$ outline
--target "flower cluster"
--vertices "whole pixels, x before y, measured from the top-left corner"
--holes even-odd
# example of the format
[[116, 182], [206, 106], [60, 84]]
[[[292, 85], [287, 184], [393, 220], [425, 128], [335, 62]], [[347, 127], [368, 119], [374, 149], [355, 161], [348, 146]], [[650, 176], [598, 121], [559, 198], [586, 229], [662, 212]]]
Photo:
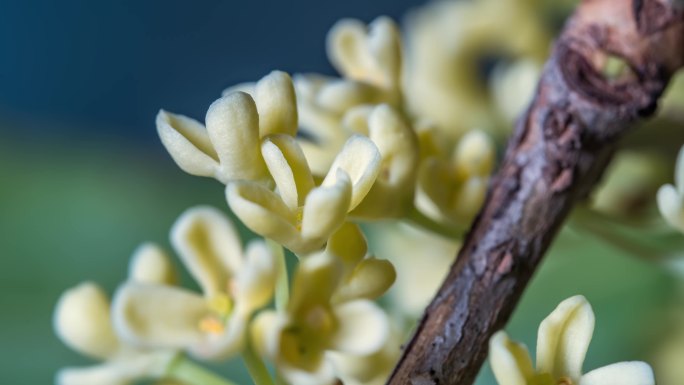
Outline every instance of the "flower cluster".
[[594, 315], [591, 307], [583, 296], [575, 296], [563, 301], [539, 326], [537, 342], [536, 369], [532, 365], [531, 359], [524, 345], [511, 341], [504, 332], [499, 332], [490, 339], [490, 363], [499, 385], [656, 385], [651, 367], [643, 362], [623, 362], [609, 365], [583, 374], [582, 367], [594, 328]]
[[[200, 360], [219, 360], [250, 352], [252, 344], [276, 363], [279, 373], [291, 383], [333, 384], [340, 377], [355, 378], [360, 365], [345, 365], [348, 361], [379, 354], [398, 356], [398, 347], [390, 353], [383, 350], [389, 343], [390, 322], [382, 309], [372, 301], [384, 293], [394, 282], [394, 267], [387, 261], [368, 256], [366, 241], [357, 225], [346, 223], [334, 232], [325, 249], [314, 255], [307, 256], [299, 265], [292, 286], [292, 296], [284, 308], [273, 310], [264, 310], [273, 297], [276, 282], [284, 267], [277, 259], [278, 255], [263, 241], [252, 241], [243, 249], [239, 236], [228, 217], [217, 209], [203, 206], [189, 209], [177, 220], [171, 231], [171, 242], [180, 259], [200, 287], [201, 294], [178, 286], [175, 272], [168, 257], [158, 246], [147, 244], [140, 247], [132, 256], [129, 279], [117, 288], [112, 305], [100, 287], [92, 283], [84, 283], [64, 293], [55, 311], [55, 327], [61, 339], [75, 350], [105, 362], [100, 365], [87, 368], [67, 368], [59, 373], [57, 383], [61, 385], [100, 384], [129, 384], [140, 378], [183, 378], [182, 353], [188, 353]], [[375, 375], [386, 375], [391, 366], [361, 370], [362, 381]]]
[[[110, 302], [104, 290], [93, 282], [85, 282], [62, 293], [57, 305], [54, 316], [54, 326], [60, 339], [73, 349], [84, 355], [102, 361], [101, 364], [85, 367], [64, 368], [58, 372], [56, 380], [57, 385], [84, 385], [97, 384], [110, 385], [129, 384], [140, 378], [160, 378], [165, 376], [167, 369], [175, 359], [176, 351], [172, 349], [146, 349], [130, 343], [116, 333], [110, 308]], [[166, 254], [157, 246], [150, 244], [144, 244], [133, 255], [131, 262], [128, 283], [133, 284], [173, 284], [175, 280], [175, 272]]]
[[[529, 101], [551, 40], [539, 1], [519, 0], [437, 1], [411, 14], [405, 37], [393, 20], [383, 16], [368, 24], [346, 18], [333, 26], [327, 38], [327, 55], [341, 77], [274, 71], [257, 81], [229, 87], [208, 109], [203, 121], [161, 110], [155, 119], [160, 140], [178, 166], [189, 174], [213, 178], [223, 184], [227, 206], [238, 220], [259, 237], [244, 246], [230, 218], [214, 207], [194, 207], [182, 214], [171, 230], [171, 244], [183, 265], [198, 284], [199, 292], [181, 287], [168, 256], [157, 246], [145, 243], [133, 255], [128, 279], [117, 289], [111, 304], [100, 287], [88, 282], [66, 292], [57, 305], [54, 328], [69, 347], [104, 362], [89, 368], [67, 368], [58, 373], [58, 385], [129, 384], [141, 378], [213, 385], [232, 384], [197, 367], [189, 360], [224, 360], [241, 355], [257, 385], [286, 384], [383, 384], [400, 352], [400, 340], [410, 323], [393, 320], [377, 300], [393, 287], [388, 302], [397, 317], [416, 317], [438, 286], [459, 246], [459, 238], [483, 204], [506, 129]], [[501, 385], [532, 385], [651, 384], [650, 370], [644, 363], [617, 364], [582, 375], [581, 367], [593, 328], [593, 312], [582, 296], [564, 301], [540, 326], [536, 371], [526, 351], [501, 333], [492, 338], [490, 360]], [[611, 174], [595, 199], [593, 210], [622, 214], [654, 190], [653, 167], [636, 148], [632, 163]], [[683, 231], [684, 154], [679, 156], [676, 186], [664, 186], [658, 194], [658, 204], [668, 223]], [[678, 119], [681, 111], [672, 107], [682, 95], [679, 84], [666, 104], [667, 119]], [[288, 252], [297, 257], [291, 281], [286, 264]], [[644, 181], [636, 192], [628, 191], [635, 180]]]

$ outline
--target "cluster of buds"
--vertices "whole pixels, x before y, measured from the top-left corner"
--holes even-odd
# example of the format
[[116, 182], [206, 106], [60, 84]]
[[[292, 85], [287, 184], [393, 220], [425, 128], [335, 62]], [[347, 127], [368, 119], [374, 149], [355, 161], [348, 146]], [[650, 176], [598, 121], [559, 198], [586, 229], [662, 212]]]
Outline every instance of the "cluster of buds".
[[[376, 301], [398, 282], [390, 301], [397, 314], [415, 316], [435, 290], [459, 245], [458, 234], [467, 228], [484, 201], [504, 130], [524, 107], [531, 96], [552, 36], [540, 20], [538, 3], [531, 0], [437, 2], [411, 15], [406, 44], [393, 20], [382, 16], [368, 25], [356, 20], [342, 20], [331, 29], [327, 41], [328, 57], [342, 77], [272, 72], [258, 81], [228, 88], [208, 109], [203, 121], [161, 110], [155, 123], [162, 143], [178, 166], [188, 174], [213, 178], [223, 184], [228, 208], [245, 226], [261, 238], [244, 245], [229, 217], [214, 207], [194, 207], [182, 214], [171, 230], [171, 244], [186, 269], [198, 284], [200, 293], [180, 287], [172, 263], [162, 248], [146, 243], [133, 254], [129, 277], [117, 290], [111, 304], [100, 287], [88, 282], [66, 292], [58, 303], [54, 322], [59, 335], [71, 348], [104, 362], [94, 367], [63, 369], [58, 375], [58, 385], [104, 384], [123, 385], [144, 378], [211, 385], [232, 384], [191, 366], [185, 355], [201, 360], [223, 360], [242, 355], [257, 385], [270, 385], [273, 381], [290, 385], [383, 384], [400, 353], [399, 340], [405, 332]], [[641, 363], [618, 364], [581, 375], [581, 367], [593, 328], [593, 313], [584, 299], [576, 296], [562, 303], [540, 326], [537, 370], [525, 350], [500, 333], [491, 340], [492, 366], [501, 385], [609, 384], [608, 378], [626, 379], [619, 384], [652, 384], [649, 367]], [[684, 165], [678, 164], [677, 187], [667, 185], [658, 193], [658, 204], [667, 222], [684, 230], [682, 207]], [[624, 190], [611, 185], [601, 190], [598, 207], [622, 208]], [[298, 258], [291, 283], [288, 279], [284, 249]], [[371, 253], [360, 223], [370, 238]], [[371, 256], [383, 254], [393, 262]], [[270, 374], [262, 359], [274, 369]]]

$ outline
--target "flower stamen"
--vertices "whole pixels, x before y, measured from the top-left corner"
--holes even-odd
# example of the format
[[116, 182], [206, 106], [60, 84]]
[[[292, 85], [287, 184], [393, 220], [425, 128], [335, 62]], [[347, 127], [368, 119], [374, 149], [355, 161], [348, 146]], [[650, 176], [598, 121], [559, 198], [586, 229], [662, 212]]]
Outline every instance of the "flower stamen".
[[211, 334], [217, 334], [215, 335], [221, 334], [225, 331], [225, 327], [223, 323], [218, 319], [214, 316], [208, 316], [200, 320], [199, 325], [199, 329], [204, 332]]

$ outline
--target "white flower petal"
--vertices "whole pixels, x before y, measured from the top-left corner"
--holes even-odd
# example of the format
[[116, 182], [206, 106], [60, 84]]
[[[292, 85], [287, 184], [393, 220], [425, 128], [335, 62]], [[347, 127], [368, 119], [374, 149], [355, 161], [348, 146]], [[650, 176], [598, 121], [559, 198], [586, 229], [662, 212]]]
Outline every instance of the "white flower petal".
[[329, 351], [326, 355], [332, 362], [339, 378], [346, 385], [384, 385], [401, 355], [402, 350], [400, 345], [404, 338], [394, 328], [387, 342], [381, 350], [373, 354], [360, 356]]
[[261, 356], [267, 357], [274, 361], [277, 357], [280, 349], [280, 337], [282, 330], [286, 327], [288, 320], [283, 315], [271, 310], [266, 310], [257, 314], [250, 326], [250, 334], [251, 342]]
[[343, 273], [343, 268], [341, 263], [333, 256], [324, 252], [317, 254], [308, 256], [301, 260], [294, 275], [290, 300], [288, 304], [288, 313], [293, 314], [299, 314], [303, 311], [307, 311], [319, 306], [326, 307], [329, 303], [334, 292], [337, 288]]
[[451, 212], [455, 219], [459, 219], [462, 221], [470, 221], [478, 212], [485, 200], [488, 184], [488, 179], [477, 177], [473, 177], [464, 182], [460, 187], [458, 193], [454, 194], [453, 199], [451, 202]]
[[418, 157], [418, 140], [413, 130], [405, 123], [401, 117], [393, 108], [386, 104], [382, 104], [375, 108], [369, 118], [370, 139], [376, 144], [381, 155], [385, 163], [384, 167], [388, 169], [388, 173], [387, 183], [394, 185], [403, 185], [414, 180], [417, 167]]
[[335, 114], [339, 122], [343, 114], [351, 108], [367, 104], [376, 104], [382, 101], [385, 95], [381, 90], [369, 84], [341, 79], [337, 79], [328, 83], [322, 87], [316, 97], [316, 101], [319, 106]]
[[385, 293], [392, 285], [396, 278], [396, 272], [392, 264], [386, 260], [381, 260], [374, 258], [368, 258], [361, 261], [346, 282], [344, 282], [335, 294], [334, 301], [338, 303], [360, 298], [373, 299], [377, 298]]
[[684, 196], [684, 145], [680, 150], [676, 161], [675, 170], [675, 183], [678, 192], [680, 196]]
[[381, 170], [375, 183], [364, 200], [351, 214], [356, 218], [373, 219], [393, 217], [403, 217], [406, 211], [412, 206], [419, 159], [418, 152], [418, 140], [415, 133], [389, 105], [383, 104], [376, 107], [368, 118], [368, 122], [370, 138], [377, 146], [382, 158]]
[[633, 361], [635, 362], [622, 362], [613, 364], [593, 370], [583, 376], [579, 382], [579, 385], [655, 385], [655, 380], [653, 371], [649, 365], [643, 362]]
[[350, 354], [365, 355], [374, 353], [380, 350], [388, 339], [390, 327], [389, 321], [384, 311], [371, 301], [365, 300], [358, 300], [340, 304], [333, 307], [333, 313], [338, 322], [336, 330], [330, 341], [330, 349]]
[[581, 376], [583, 363], [593, 332], [595, 319], [591, 306], [583, 296], [578, 295], [565, 300], [539, 325], [537, 344], [537, 371], [543, 373], [549, 373], [555, 378], [568, 377], [577, 384]]
[[129, 264], [129, 279], [139, 282], [150, 283], [167, 284], [171, 285], [177, 283], [177, 273], [167, 254], [158, 245], [151, 243], [144, 243], [135, 250]]
[[261, 241], [253, 241], [248, 246], [245, 252], [245, 263], [243, 267], [235, 278], [237, 285], [236, 301], [237, 311], [243, 312], [250, 312], [268, 303], [272, 296], [277, 273], [277, 267], [276, 258], [266, 244]]
[[335, 184], [339, 175], [337, 171], [344, 170], [351, 179], [352, 185], [352, 195], [349, 210], [355, 208], [363, 199], [371, 188], [377, 177], [380, 170], [381, 162], [381, 156], [375, 144], [368, 138], [358, 135], [353, 135], [345, 144], [342, 150], [338, 155], [335, 160], [321, 186], [329, 186]]
[[241, 179], [254, 180], [261, 180], [267, 177], [266, 168], [260, 151], [259, 118], [254, 100], [247, 93], [237, 92], [223, 97], [217, 100], [209, 107], [206, 117], [207, 130], [218, 156], [220, 160], [220, 171], [218, 177], [221, 182], [226, 183], [231, 180]]
[[379, 85], [389, 88], [398, 86], [402, 62], [401, 41], [399, 29], [393, 20], [388, 17], [378, 17], [369, 26], [369, 48], [376, 62], [382, 76], [383, 83]]
[[675, 186], [668, 184], [660, 187], [656, 195], [658, 208], [664, 219], [672, 226], [684, 232], [684, 210], [682, 210], [682, 203], [683, 199], [679, 194]]
[[345, 271], [345, 275], [349, 275], [366, 254], [368, 249], [367, 241], [359, 226], [351, 222], [345, 222], [341, 227], [337, 229], [329, 239], [326, 248], [326, 252], [333, 255], [341, 261], [344, 265]]
[[206, 296], [211, 297], [226, 290], [225, 286], [230, 276], [240, 269], [242, 262], [242, 249], [239, 237], [233, 225], [226, 215], [219, 210], [209, 206], [199, 206], [186, 210], [176, 221], [171, 231], [171, 241], [179, 256], [190, 272], [200, 285]]
[[401, 55], [399, 34], [396, 26], [389, 18], [381, 17], [372, 22], [367, 30], [364, 24], [356, 20], [344, 19], [335, 24], [328, 35], [328, 55], [333, 65], [347, 77], [387, 88], [395, 86], [398, 81], [401, 62]]
[[364, 104], [366, 105], [360, 105], [347, 110], [343, 116], [342, 123], [343, 128], [351, 133], [367, 136], [370, 136], [369, 127], [369, 118], [375, 109], [375, 105]]
[[147, 348], [177, 348], [181, 349], [201, 342], [203, 335], [199, 329], [199, 325], [202, 318], [209, 314], [210, 310], [204, 298], [186, 290], [174, 287], [137, 283], [128, 283], [123, 285], [118, 289], [114, 299], [112, 316], [115, 328], [120, 336], [133, 344]]
[[174, 160], [182, 170], [190, 174], [201, 176], [214, 177], [219, 166], [218, 160], [218, 156], [215, 151], [204, 126], [200, 123], [190, 118], [180, 115], [171, 114], [161, 109], [156, 118], [156, 123], [158, 134], [163, 144]]
[[527, 385], [531, 384], [534, 377], [534, 371], [529, 354], [525, 346], [510, 340], [504, 331], [500, 331], [492, 336], [489, 343], [489, 358], [491, 367], [494, 374], [499, 385]]
[[360, 21], [353, 19], [344, 19], [337, 22], [328, 33], [327, 42], [328, 57], [337, 70], [347, 76], [353, 78], [362, 78], [365, 73], [367, 67], [372, 64], [372, 58], [369, 54], [366, 40], [366, 26]]
[[462, 137], [454, 151], [452, 162], [456, 165], [456, 169], [460, 177], [464, 179], [473, 176], [489, 176], [492, 170], [495, 159], [495, 149], [491, 138], [484, 132], [480, 130], [471, 130]]
[[453, 180], [451, 168], [447, 163], [435, 157], [429, 157], [424, 160], [420, 166], [418, 174], [416, 204], [418, 208], [422, 212], [435, 220], [444, 221], [448, 213], [452, 212], [451, 205], [451, 201], [457, 183]]
[[279, 243], [287, 246], [298, 242], [300, 236], [295, 226], [297, 222], [296, 213], [290, 210], [278, 195], [255, 182], [232, 182], [227, 186], [226, 195], [229, 206], [235, 215], [250, 229], [261, 236], [272, 239]]
[[61, 340], [73, 349], [85, 355], [105, 359], [114, 355], [120, 347], [110, 320], [110, 307], [108, 298], [101, 288], [92, 282], [85, 282], [63, 293], [58, 302], [54, 313], [53, 324], [57, 334]]
[[256, 84], [254, 96], [259, 114], [259, 131], [262, 138], [268, 135], [280, 133], [292, 136], [296, 135], [297, 127], [297, 110], [295, 92], [290, 76], [286, 73], [279, 71], [274, 71], [263, 78]]
[[338, 137], [328, 138], [314, 138], [313, 140], [301, 139], [299, 141], [300, 147], [305, 155], [311, 169], [312, 174], [318, 177], [324, 177], [334, 161], [336, 155], [342, 147], [347, 136], [340, 130]]
[[350, 204], [352, 193], [351, 181], [344, 171], [340, 170], [335, 185], [329, 186], [324, 186], [313, 189], [307, 196], [303, 209], [301, 234], [304, 239], [320, 240], [320, 247], [327, 239], [344, 221]]
[[305, 197], [314, 186], [314, 181], [306, 159], [302, 150], [293, 137], [283, 135], [273, 135], [264, 139], [262, 146], [262, 153], [268, 169], [276, 184], [279, 195], [292, 211], [303, 205]]
[[193, 355], [199, 358], [207, 360], [225, 360], [230, 358], [240, 352], [244, 345], [245, 340], [249, 314], [237, 311], [230, 315], [226, 322], [224, 332], [216, 334], [210, 332], [204, 336], [205, 338], [190, 346], [189, 349]]
[[307, 371], [281, 362], [277, 367], [279, 372], [290, 384], [305, 385], [332, 385], [337, 383], [337, 379], [335, 375], [333, 366], [328, 360], [322, 359], [314, 370]]

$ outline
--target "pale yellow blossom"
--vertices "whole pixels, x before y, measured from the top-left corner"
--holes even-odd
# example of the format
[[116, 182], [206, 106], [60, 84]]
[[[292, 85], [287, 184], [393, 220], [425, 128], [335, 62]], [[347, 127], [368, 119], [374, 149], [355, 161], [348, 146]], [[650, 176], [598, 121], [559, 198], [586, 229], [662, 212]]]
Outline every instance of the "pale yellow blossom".
[[405, 62], [404, 95], [411, 113], [424, 119], [429, 119], [454, 141], [473, 127], [481, 127], [488, 130], [497, 125], [499, 118], [490, 93], [489, 80], [482, 70], [497, 59], [528, 60], [541, 64], [546, 58], [552, 35], [546, 30], [535, 5], [523, 0], [511, 0], [507, 1], [491, 0], [453, 1], [435, 1], [410, 15], [407, 26], [407, 53]]
[[328, 37], [327, 49], [330, 60], [337, 70], [346, 78], [370, 84], [391, 91], [398, 92], [401, 73], [402, 58], [400, 33], [395, 23], [389, 17], [379, 17], [367, 26], [362, 21], [351, 19], [343, 19], [336, 23], [329, 32]]
[[129, 278], [134, 281], [138, 282], [157, 283], [162, 283], [172, 285], [176, 284], [178, 280], [177, 272], [170, 259], [164, 250], [156, 244], [148, 242], [141, 245], [134, 251], [129, 267]]
[[459, 142], [449, 160], [438, 157], [432, 157], [424, 160], [419, 171], [418, 190], [416, 198], [416, 207], [428, 216], [438, 221], [461, 226], [466, 226], [477, 212], [484, 201], [489, 180], [495, 162], [495, 151], [493, 142], [488, 135], [481, 131], [474, 130], [467, 133]]
[[344, 385], [381, 385], [385, 384], [389, 376], [396, 365], [402, 353], [402, 343], [407, 338], [401, 334], [398, 327], [391, 325], [390, 335], [382, 349], [375, 353], [363, 356], [358, 356], [348, 355], [331, 352], [328, 355], [333, 363], [337, 375]]
[[319, 186], [315, 186], [314, 179], [304, 155], [297, 143], [289, 135], [269, 136], [262, 145], [262, 152], [269, 171], [275, 181], [277, 193], [270, 190], [257, 183], [248, 181], [239, 181], [228, 184], [226, 191], [227, 201], [232, 210], [244, 224], [259, 235], [272, 239], [298, 254], [306, 254], [322, 247], [330, 236], [345, 220], [348, 212], [358, 206], [371, 188], [379, 172], [381, 158], [377, 148], [369, 138], [357, 135], [350, 138], [335, 159], [327, 175]]
[[299, 75], [295, 77], [295, 88], [297, 93], [300, 122], [300, 143], [314, 175], [321, 176], [325, 174], [345, 142], [354, 131], [345, 126], [345, 118], [350, 109], [360, 106], [371, 106], [383, 103], [389, 104], [396, 108], [401, 108], [400, 76], [401, 72], [401, 42], [397, 26], [389, 18], [380, 17], [367, 26], [358, 20], [346, 19], [337, 23], [328, 34], [327, 45], [328, 54], [331, 61], [344, 78], [334, 78], [313, 74]]
[[324, 252], [333, 256], [342, 263], [342, 273], [341, 280], [331, 299], [332, 303], [339, 303], [357, 299], [376, 299], [386, 292], [392, 285], [396, 278], [394, 267], [388, 260], [380, 259], [371, 256], [367, 256], [368, 248], [366, 239], [358, 225], [347, 221], [331, 236]]
[[594, 315], [591, 307], [583, 296], [575, 296], [564, 301], [540, 324], [537, 342], [537, 366], [533, 368], [532, 361], [524, 345], [511, 341], [504, 332], [499, 332], [490, 339], [490, 363], [499, 385], [655, 385], [653, 372], [649, 365], [643, 362], [622, 362], [602, 367], [583, 374], [582, 367], [594, 329]]
[[299, 142], [314, 175], [323, 176], [330, 167], [336, 155], [354, 131], [345, 125], [345, 118], [350, 111], [356, 107], [371, 106], [389, 101], [384, 92], [377, 88], [367, 84], [349, 80], [324, 77], [319, 75], [299, 75], [294, 78], [297, 91], [300, 125], [300, 132]]
[[375, 107], [358, 107], [350, 111], [346, 116], [347, 126], [355, 131], [368, 136], [378, 148], [382, 158], [379, 175], [373, 186], [362, 203], [349, 214], [355, 218], [368, 219], [384, 219], [401, 217], [412, 207], [419, 159], [418, 139], [412, 128], [400, 115], [397, 111], [388, 105], [382, 104]]
[[[54, 327], [61, 340], [73, 349], [86, 356], [103, 361], [102, 363], [84, 367], [69, 367], [61, 369], [57, 374], [55, 381], [57, 385], [127, 385], [144, 378], [162, 378], [176, 355], [176, 351], [167, 349], [153, 350], [138, 349], [120, 340], [112, 326], [109, 300], [103, 290], [97, 284], [86, 282], [64, 292], [58, 302], [54, 316]], [[130, 270], [137, 270], [140, 262], [148, 257], [134, 257]], [[131, 278], [141, 277], [141, 273], [137, 273]], [[146, 266], [141, 270], [147, 270]], [[137, 256], [144, 254], [136, 253]]]
[[238, 91], [225, 95], [210, 106], [206, 116], [206, 127], [199, 122], [186, 116], [172, 114], [162, 110], [157, 116], [157, 129], [162, 142], [181, 169], [193, 175], [212, 177], [225, 184], [232, 180], [249, 180], [268, 182], [269, 178], [266, 166], [260, 152], [261, 139], [267, 135], [276, 134], [295, 135], [297, 128], [297, 110], [294, 89], [291, 79], [286, 73], [274, 71], [256, 83], [253, 97], [244, 92]]
[[113, 318], [117, 332], [128, 341], [140, 347], [182, 349], [202, 358], [224, 358], [236, 353], [243, 347], [246, 329], [252, 312], [268, 303], [272, 295], [277, 266], [273, 255], [263, 242], [255, 241], [249, 244], [244, 253], [237, 233], [228, 218], [218, 210], [210, 207], [196, 207], [188, 210], [176, 221], [171, 233], [171, 240], [183, 263], [197, 281], [202, 290], [201, 294], [163, 283], [143, 282], [128, 282], [121, 286], [116, 293], [113, 308]]
[[364, 356], [379, 352], [386, 342], [389, 335], [389, 322], [384, 312], [369, 299], [357, 299], [341, 302], [333, 302], [332, 299], [343, 278], [344, 272], [343, 263], [330, 253], [323, 252], [301, 260], [295, 275], [292, 288], [292, 295], [286, 309], [282, 311], [266, 311], [259, 314], [253, 323], [252, 332], [253, 341], [259, 352], [270, 359], [275, 365], [279, 373], [291, 384], [304, 385], [319, 385], [334, 384], [338, 376], [333, 363], [329, 356], [330, 351], [347, 355]]
[[679, 153], [676, 163], [675, 172], [675, 185], [669, 184], [663, 186], [658, 190], [657, 197], [657, 203], [661, 214], [666, 221], [673, 227], [684, 233], [684, 209], [683, 205], [684, 201], [684, 145]]

